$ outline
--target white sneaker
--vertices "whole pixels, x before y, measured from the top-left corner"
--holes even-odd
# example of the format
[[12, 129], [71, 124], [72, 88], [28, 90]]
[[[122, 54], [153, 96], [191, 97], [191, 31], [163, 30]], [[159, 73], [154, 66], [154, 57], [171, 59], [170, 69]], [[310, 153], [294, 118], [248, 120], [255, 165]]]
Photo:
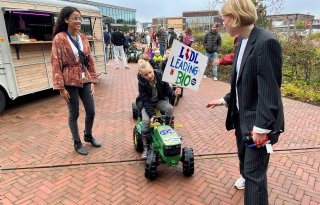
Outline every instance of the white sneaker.
[[204, 74], [203, 79], [206, 79], [208, 77], [205, 75]]
[[119, 66], [115, 66], [115, 69], [119, 69]]
[[125, 66], [125, 69], [129, 69], [130, 68], [127, 64], [127, 66]]
[[213, 80], [216, 80], [214, 81], [218, 80], [217, 77], [214, 77]]
[[241, 190], [245, 189], [245, 180], [242, 176], [238, 179], [237, 179], [235, 183], [234, 182], [234, 186], [238, 189]]

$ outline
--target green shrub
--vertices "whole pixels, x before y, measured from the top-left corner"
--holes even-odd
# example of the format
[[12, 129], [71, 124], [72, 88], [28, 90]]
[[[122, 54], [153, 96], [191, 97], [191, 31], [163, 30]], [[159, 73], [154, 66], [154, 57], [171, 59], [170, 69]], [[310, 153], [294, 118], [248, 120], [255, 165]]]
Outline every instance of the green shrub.
[[234, 42], [234, 38], [232, 37], [228, 34], [225, 33], [221, 35], [222, 39], [221, 52], [223, 54], [228, 54], [232, 52], [234, 47], [233, 42]]
[[312, 34], [311, 37], [312, 40], [320, 40], [320, 33], [314, 33], [316, 34]]
[[281, 88], [282, 92], [282, 95], [285, 96], [297, 99], [302, 101], [311, 103], [315, 104], [320, 105], [320, 89], [314, 86], [309, 85], [299, 82], [295, 81], [291, 83], [284, 83]]

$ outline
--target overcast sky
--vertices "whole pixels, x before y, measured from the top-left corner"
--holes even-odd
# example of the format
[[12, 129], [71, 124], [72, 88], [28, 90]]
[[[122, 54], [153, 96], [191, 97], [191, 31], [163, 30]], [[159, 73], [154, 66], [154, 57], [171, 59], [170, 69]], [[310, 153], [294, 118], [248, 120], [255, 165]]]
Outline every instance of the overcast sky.
[[[182, 16], [182, 11], [188, 11], [207, 10], [212, 6], [208, 6], [208, 0], [90, 0], [94, 1], [114, 5], [137, 9], [136, 10], [136, 17], [138, 21], [143, 22], [151, 22], [152, 18], [157, 17], [177, 17]], [[279, 13], [295, 13], [308, 14], [308, 12], [318, 18], [320, 18], [320, 0], [283, 0], [283, 8]], [[264, 0], [267, 2], [272, 0]]]

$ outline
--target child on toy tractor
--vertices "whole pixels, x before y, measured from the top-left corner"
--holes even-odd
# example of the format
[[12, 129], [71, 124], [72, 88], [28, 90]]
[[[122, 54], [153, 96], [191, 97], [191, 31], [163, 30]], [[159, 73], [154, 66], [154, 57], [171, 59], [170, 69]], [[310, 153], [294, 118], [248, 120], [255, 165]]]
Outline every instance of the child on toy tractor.
[[159, 70], [154, 70], [150, 64], [150, 63], [142, 59], [140, 59], [138, 63], [139, 72], [138, 75], [138, 81], [139, 95], [137, 98], [136, 103], [141, 110], [142, 122], [142, 128], [143, 152], [141, 156], [142, 159], [146, 159], [149, 147], [150, 133], [150, 123], [154, 121], [154, 117], [156, 116], [155, 109], [156, 108], [163, 112], [166, 116], [166, 122], [168, 125], [171, 119], [172, 123], [173, 106], [169, 103], [168, 98], [174, 96], [179, 96], [181, 92], [180, 88], [173, 91], [167, 83], [162, 81], [162, 72]]
[[132, 43], [134, 44], [131, 44], [129, 48], [127, 50], [127, 59], [128, 63], [137, 63], [140, 56], [142, 52], [138, 49], [136, 44]]

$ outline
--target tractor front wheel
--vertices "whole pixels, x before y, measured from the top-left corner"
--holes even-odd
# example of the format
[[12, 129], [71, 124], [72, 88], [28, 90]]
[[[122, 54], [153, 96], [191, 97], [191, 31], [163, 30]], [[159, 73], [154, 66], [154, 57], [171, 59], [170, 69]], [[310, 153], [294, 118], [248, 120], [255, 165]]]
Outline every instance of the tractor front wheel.
[[145, 169], [145, 177], [149, 179], [150, 180], [154, 180], [156, 177], [157, 168], [158, 162], [156, 152], [155, 154], [154, 150], [149, 150], [148, 155], [146, 160]]
[[183, 174], [186, 176], [192, 176], [194, 173], [194, 157], [193, 150], [192, 148], [184, 147], [182, 151], [182, 158], [181, 160], [183, 164]]

